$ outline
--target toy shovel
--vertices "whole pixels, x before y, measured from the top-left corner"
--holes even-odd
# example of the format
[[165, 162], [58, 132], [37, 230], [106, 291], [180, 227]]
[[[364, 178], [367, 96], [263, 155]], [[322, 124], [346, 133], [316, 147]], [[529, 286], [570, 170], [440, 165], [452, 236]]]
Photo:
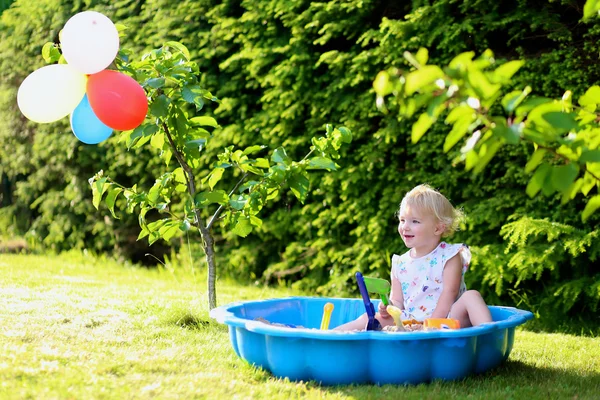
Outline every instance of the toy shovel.
[[375, 319], [375, 310], [368, 293], [363, 276], [360, 272], [356, 272], [355, 276], [357, 281], [358, 286], [363, 299], [364, 304], [368, 318], [366, 329], [367, 331], [380, 330], [382, 329], [381, 325], [377, 319]]
[[389, 306], [389, 301], [388, 294], [390, 291], [391, 285], [387, 280], [379, 278], [369, 277], [364, 277], [364, 281], [368, 292], [373, 293], [380, 295], [382, 302], [385, 306]]

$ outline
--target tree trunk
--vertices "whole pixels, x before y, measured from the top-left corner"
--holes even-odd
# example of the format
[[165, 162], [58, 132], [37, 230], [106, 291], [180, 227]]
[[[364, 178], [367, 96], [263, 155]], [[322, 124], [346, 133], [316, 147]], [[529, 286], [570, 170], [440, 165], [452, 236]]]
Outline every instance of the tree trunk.
[[216, 269], [214, 249], [214, 240], [209, 230], [207, 228], [202, 234], [203, 239], [203, 243], [208, 269], [207, 283], [208, 289], [208, 295], [209, 309], [211, 310], [217, 307], [215, 282], [216, 280]]
[[203, 242], [203, 248], [205, 252], [208, 269], [208, 275], [207, 280], [209, 309], [211, 310], [217, 307], [215, 282], [216, 280], [216, 268], [214, 250], [214, 239], [210, 231], [212, 224], [222, 209], [222, 207], [219, 208], [207, 226], [202, 221], [198, 208], [194, 204], [194, 199], [196, 195], [196, 191], [195, 178], [191, 167], [185, 160], [183, 155], [178, 149], [171, 135], [167, 124], [163, 121], [162, 126], [165, 132], [173, 153], [184, 171], [186, 179], [189, 194], [192, 202], [194, 215], [194, 224], [200, 231]]

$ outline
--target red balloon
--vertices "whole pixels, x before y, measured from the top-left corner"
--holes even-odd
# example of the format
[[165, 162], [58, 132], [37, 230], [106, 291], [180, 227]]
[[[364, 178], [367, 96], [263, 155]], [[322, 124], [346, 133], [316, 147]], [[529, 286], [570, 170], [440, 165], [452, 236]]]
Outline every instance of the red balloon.
[[98, 73], [90, 75], [87, 82], [86, 92], [92, 109], [100, 121], [111, 128], [124, 131], [133, 129], [140, 125], [144, 120], [146, 116], [148, 108], [148, 103], [145, 91], [134, 79], [120, 72], [111, 70], [104, 70]]

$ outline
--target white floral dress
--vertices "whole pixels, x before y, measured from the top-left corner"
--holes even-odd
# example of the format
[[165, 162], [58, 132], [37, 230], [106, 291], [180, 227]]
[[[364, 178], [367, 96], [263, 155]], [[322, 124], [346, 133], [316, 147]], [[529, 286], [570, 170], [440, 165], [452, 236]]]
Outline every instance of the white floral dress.
[[443, 272], [446, 262], [460, 252], [463, 267], [460, 287], [457, 299], [467, 290], [464, 281], [464, 275], [469, 265], [471, 258], [471, 254], [467, 245], [463, 244], [449, 244], [442, 241], [431, 253], [419, 258], [410, 257], [410, 251], [400, 255], [392, 255], [392, 276], [401, 281], [404, 301], [403, 319], [413, 318], [420, 321], [430, 317], [436, 307], [443, 288]]

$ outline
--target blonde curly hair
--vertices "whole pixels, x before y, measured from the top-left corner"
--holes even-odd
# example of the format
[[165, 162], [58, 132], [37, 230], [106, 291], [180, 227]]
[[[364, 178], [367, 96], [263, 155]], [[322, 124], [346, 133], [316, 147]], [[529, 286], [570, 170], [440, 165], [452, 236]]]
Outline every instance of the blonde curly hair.
[[458, 230], [461, 222], [465, 217], [462, 210], [454, 208], [449, 200], [437, 190], [426, 184], [421, 184], [409, 191], [402, 200], [397, 214], [399, 215], [402, 208], [408, 206], [415, 207], [425, 212], [429, 212], [435, 216], [438, 220], [446, 226], [442, 236], [449, 236]]

